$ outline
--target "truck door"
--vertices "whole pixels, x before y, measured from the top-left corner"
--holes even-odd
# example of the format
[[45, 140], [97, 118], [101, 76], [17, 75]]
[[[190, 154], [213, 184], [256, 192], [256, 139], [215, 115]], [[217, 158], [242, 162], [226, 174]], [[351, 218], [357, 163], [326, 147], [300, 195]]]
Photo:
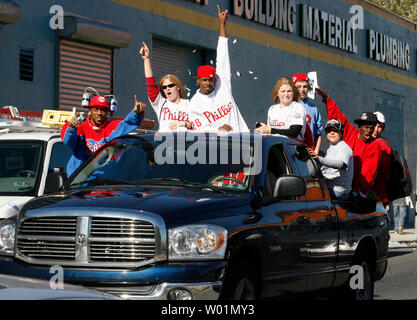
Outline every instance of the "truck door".
[[264, 296], [285, 296], [289, 293], [298, 293], [306, 290], [308, 272], [307, 249], [308, 224], [304, 220], [304, 202], [297, 199], [279, 199], [273, 197], [273, 192], [276, 180], [283, 174], [292, 174], [293, 170], [286, 155], [282, 144], [276, 144], [269, 149], [267, 163], [264, 185], [264, 192], [262, 213], [268, 222], [269, 244], [270, 260], [266, 268], [266, 277], [264, 280]]
[[338, 223], [336, 211], [333, 208], [332, 203], [323, 180], [320, 170], [316, 162], [312, 160], [305, 148], [294, 145], [288, 145], [289, 153], [297, 167], [299, 174], [305, 178], [307, 185], [307, 194], [303, 197], [304, 205], [304, 214], [307, 218], [308, 232], [308, 249], [306, 253], [308, 262], [309, 278], [307, 287], [308, 291], [318, 290], [331, 287], [334, 279], [338, 250]]

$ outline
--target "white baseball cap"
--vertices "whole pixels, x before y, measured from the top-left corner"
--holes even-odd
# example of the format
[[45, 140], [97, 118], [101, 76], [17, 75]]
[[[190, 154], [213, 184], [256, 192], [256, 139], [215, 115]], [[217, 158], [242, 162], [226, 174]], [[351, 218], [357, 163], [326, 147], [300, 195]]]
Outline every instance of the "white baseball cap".
[[377, 111], [378, 112], [374, 112], [374, 113], [377, 117], [378, 122], [383, 123], [381, 124], [385, 124], [385, 118], [383, 114], [381, 112]]

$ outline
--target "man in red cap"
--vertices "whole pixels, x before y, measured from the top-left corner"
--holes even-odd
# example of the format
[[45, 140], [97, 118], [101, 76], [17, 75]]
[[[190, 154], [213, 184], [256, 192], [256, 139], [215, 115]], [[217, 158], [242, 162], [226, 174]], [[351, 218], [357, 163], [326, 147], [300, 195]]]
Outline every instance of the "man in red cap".
[[220, 27], [220, 34], [217, 49], [216, 68], [210, 65], [199, 66], [197, 73], [197, 82], [200, 88], [190, 101], [190, 105], [191, 113], [196, 115], [200, 120], [201, 125], [194, 128], [196, 131], [209, 132], [217, 132], [218, 130], [238, 132], [250, 132], [244, 120], [232, 95], [230, 62], [228, 48], [228, 40], [226, 36], [226, 30], [227, 10], [222, 12], [217, 5]]
[[299, 92], [300, 96], [300, 102], [304, 107], [307, 113], [307, 123], [311, 130], [313, 136], [315, 149], [318, 154], [321, 146], [322, 139], [321, 134], [323, 130], [321, 116], [319, 111], [311, 99], [308, 98], [307, 94], [309, 90], [309, 82], [308, 75], [304, 73], [297, 73], [292, 76], [292, 80]]
[[72, 174], [85, 159], [107, 142], [113, 139], [127, 134], [136, 129], [142, 122], [146, 106], [143, 102], [138, 102], [135, 94], [135, 105], [133, 110], [128, 114], [124, 120], [108, 121], [109, 106], [107, 98], [101, 95], [97, 95], [91, 99], [89, 106], [89, 117], [85, 122], [79, 123], [76, 117], [71, 118], [61, 129], [61, 137], [63, 141], [73, 152], [66, 169], [68, 177]]
[[357, 192], [361, 197], [376, 201], [380, 199], [385, 207], [389, 204], [387, 183], [382, 179], [377, 178], [381, 173], [382, 162], [381, 157], [382, 153], [381, 149], [381, 145], [372, 135], [375, 129], [377, 122], [377, 116], [371, 112], [363, 112], [360, 118], [354, 121], [360, 128], [355, 128], [347, 119], [333, 100], [327, 94], [327, 93], [318, 86], [317, 91], [322, 97], [327, 109], [328, 119], [339, 119], [344, 127], [343, 139], [350, 147], [353, 151], [354, 163], [354, 174], [352, 184], [353, 191]]

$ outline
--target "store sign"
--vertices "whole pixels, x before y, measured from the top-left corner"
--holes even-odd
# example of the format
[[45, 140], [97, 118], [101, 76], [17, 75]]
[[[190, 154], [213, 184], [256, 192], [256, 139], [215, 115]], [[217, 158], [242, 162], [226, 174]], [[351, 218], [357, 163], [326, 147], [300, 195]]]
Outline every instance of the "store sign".
[[237, 16], [242, 16], [249, 20], [253, 20], [259, 23], [292, 33], [296, 33], [296, 1], [294, 0], [233, 0], [233, 14]]
[[408, 70], [410, 69], [411, 60], [410, 53], [410, 45], [401, 41], [381, 33], [376, 32], [370, 28], [368, 31], [368, 57], [377, 61], [388, 64], [401, 69]]
[[[356, 54], [358, 51], [356, 32], [364, 29], [363, 18], [363, 12], [361, 6], [352, 6], [349, 12], [351, 14], [357, 13], [353, 16], [349, 16], [349, 20], [345, 20], [340, 17], [305, 4], [300, 4], [298, 7], [300, 11], [298, 24], [297, 19], [297, 7], [296, 0], [231, 0], [233, 6], [232, 11], [233, 14], [274, 28], [296, 34], [297, 22], [300, 29], [299, 34], [301, 37], [339, 49], [347, 52]], [[368, 58], [405, 70], [409, 70], [411, 66], [410, 45], [399, 40], [373, 30], [369, 29], [367, 34], [368, 42]]]
[[[301, 17], [302, 21], [300, 34], [304, 37], [348, 52], [357, 53], [357, 46], [355, 40], [355, 31], [350, 22], [342, 19], [336, 16], [306, 5], [302, 5]], [[297, 19], [297, 6], [295, 0], [233, 0], [233, 14], [269, 26], [292, 33], [296, 33]]]
[[339, 17], [306, 5], [302, 5], [302, 26], [301, 35], [305, 38], [325, 44], [346, 51], [357, 54], [358, 50], [356, 43], [356, 29], [353, 29], [350, 21], [347, 21]]

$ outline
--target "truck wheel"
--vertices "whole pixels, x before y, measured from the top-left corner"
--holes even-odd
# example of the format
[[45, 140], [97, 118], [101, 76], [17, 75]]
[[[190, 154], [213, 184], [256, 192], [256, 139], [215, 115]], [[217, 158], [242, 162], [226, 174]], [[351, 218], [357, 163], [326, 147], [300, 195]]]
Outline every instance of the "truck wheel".
[[248, 264], [244, 262], [236, 262], [230, 269], [224, 283], [222, 293], [220, 297], [221, 300], [254, 300], [258, 299], [259, 295], [259, 286], [258, 282], [255, 277], [255, 272], [253, 268]]
[[372, 277], [370, 265], [368, 261], [364, 260], [359, 264], [363, 269], [363, 289], [360, 289], [352, 290], [354, 294], [353, 298], [355, 298], [352, 300], [373, 300], [374, 294], [374, 281]]
[[373, 300], [374, 294], [374, 281], [372, 276], [371, 269], [369, 261], [365, 256], [361, 256], [356, 260], [357, 262], [352, 265], [358, 265], [362, 267], [363, 273], [363, 288], [356, 288], [358, 289], [351, 288], [350, 282], [353, 276], [353, 275], [349, 278], [349, 282], [345, 285], [345, 293], [344, 297], [350, 300]]

